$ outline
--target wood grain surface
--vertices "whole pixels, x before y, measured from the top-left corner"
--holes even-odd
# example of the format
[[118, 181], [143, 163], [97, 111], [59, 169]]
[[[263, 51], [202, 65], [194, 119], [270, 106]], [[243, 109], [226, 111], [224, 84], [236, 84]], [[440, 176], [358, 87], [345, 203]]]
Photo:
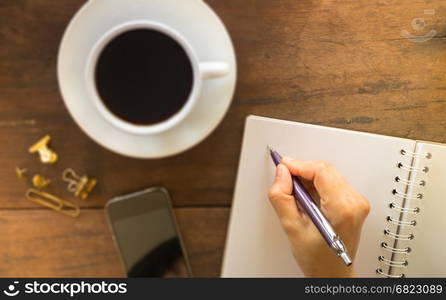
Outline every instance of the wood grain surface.
[[[238, 82], [233, 104], [224, 120], [211, 136], [194, 148], [180, 155], [160, 160], [138, 160], [122, 157], [102, 148], [93, 142], [78, 128], [64, 107], [57, 85], [56, 70], [58, 47], [65, 28], [73, 15], [85, 0], [1, 0], [0, 8], [0, 222], [3, 233], [0, 238], [0, 276], [120, 276], [120, 267], [104, 219], [102, 207], [109, 198], [155, 185], [165, 186], [171, 193], [190, 254], [195, 274], [199, 276], [215, 276], [219, 274], [225, 234], [236, 174], [244, 121], [247, 115], [251, 114], [410, 138], [446, 142], [446, 1], [408, 0], [206, 0], [226, 24], [234, 43], [238, 62]], [[13, 172], [16, 166], [28, 168], [31, 175], [38, 172], [51, 178], [53, 183], [49, 191], [68, 199], [72, 199], [60, 177], [62, 171], [68, 167], [98, 178], [99, 184], [89, 199], [79, 202], [83, 208], [81, 219], [73, 220], [39, 208], [23, 197], [30, 180], [18, 180]], [[54, 166], [42, 166], [35, 155], [27, 154], [28, 146], [47, 133], [53, 136], [52, 146], [60, 155], [60, 161]], [[402, 36], [402, 29], [418, 37], [435, 30], [435, 37], [423, 43], [413, 42]]]
[[[0, 227], [2, 231], [0, 239], [0, 273], [2, 277], [118, 277], [124, 276], [103, 211], [99, 209], [84, 209], [79, 218], [75, 219], [56, 214], [51, 211], [40, 209], [0, 210]], [[212, 277], [219, 276], [229, 208], [182, 208], [175, 210], [194, 276], [201, 277]]]

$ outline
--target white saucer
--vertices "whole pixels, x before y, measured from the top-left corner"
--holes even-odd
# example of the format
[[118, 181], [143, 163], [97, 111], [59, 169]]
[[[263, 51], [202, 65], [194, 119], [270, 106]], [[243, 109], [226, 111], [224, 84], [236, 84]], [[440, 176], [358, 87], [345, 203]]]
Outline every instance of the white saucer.
[[[159, 158], [173, 155], [185, 151], [205, 139], [220, 123], [229, 107], [233, 96], [236, 80], [236, 60], [231, 40], [223, 24], [213, 11], [201, 0], [134, 0], [130, 1], [116, 0], [89, 0], [77, 13], [67, 28], [60, 47], [58, 59], [58, 75], [59, 85], [65, 103], [70, 113], [76, 122], [88, 136], [106, 148], [123, 155], [138, 158]], [[88, 55], [98, 39], [114, 26], [134, 20], [148, 20], [167, 24], [183, 35], [195, 51], [201, 61], [226, 61], [230, 67], [229, 76], [205, 81], [199, 98], [194, 108], [184, 121], [168, 131], [155, 135], [143, 135], [131, 134], [115, 127], [104, 119], [87, 95], [85, 78]]]

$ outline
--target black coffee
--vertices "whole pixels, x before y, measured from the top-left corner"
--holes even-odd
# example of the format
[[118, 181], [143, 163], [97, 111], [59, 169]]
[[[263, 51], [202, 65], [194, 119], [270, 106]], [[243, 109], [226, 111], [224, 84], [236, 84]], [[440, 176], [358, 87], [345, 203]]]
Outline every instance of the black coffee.
[[125, 32], [113, 39], [104, 49], [98, 59], [95, 72], [96, 87], [100, 97], [107, 108], [116, 116], [126, 121], [139, 125], [149, 125], [164, 121], [180, 111], [189, 98], [193, 83], [193, 72], [190, 60], [182, 46], [169, 36], [154, 30], [138, 29]]

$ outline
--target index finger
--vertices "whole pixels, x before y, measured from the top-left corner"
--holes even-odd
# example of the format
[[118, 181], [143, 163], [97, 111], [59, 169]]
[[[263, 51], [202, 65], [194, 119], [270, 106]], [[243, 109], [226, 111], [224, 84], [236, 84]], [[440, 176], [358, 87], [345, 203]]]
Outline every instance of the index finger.
[[312, 181], [320, 196], [325, 199], [337, 198], [341, 192], [343, 187], [348, 186], [348, 184], [341, 174], [330, 164], [324, 161], [302, 161], [290, 159], [285, 157], [282, 162], [290, 171], [294, 175], [296, 175], [308, 180]]

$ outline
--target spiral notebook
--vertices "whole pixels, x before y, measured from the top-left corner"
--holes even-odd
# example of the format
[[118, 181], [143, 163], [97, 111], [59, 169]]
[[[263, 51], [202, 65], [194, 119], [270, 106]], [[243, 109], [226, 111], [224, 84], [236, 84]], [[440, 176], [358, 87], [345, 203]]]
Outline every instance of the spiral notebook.
[[446, 271], [446, 179], [446, 145], [292, 122], [254, 116], [249, 116], [246, 121], [244, 136], [223, 264], [222, 277], [298, 277], [303, 276], [291, 253], [288, 241], [267, 198], [267, 192], [274, 179], [274, 168], [267, 150], [268, 144], [284, 155], [304, 160], [325, 160], [334, 165], [358, 191], [368, 199], [371, 205], [371, 211], [363, 227], [361, 241], [354, 263], [358, 275], [364, 277], [382, 276], [387, 277], [446, 277]]

